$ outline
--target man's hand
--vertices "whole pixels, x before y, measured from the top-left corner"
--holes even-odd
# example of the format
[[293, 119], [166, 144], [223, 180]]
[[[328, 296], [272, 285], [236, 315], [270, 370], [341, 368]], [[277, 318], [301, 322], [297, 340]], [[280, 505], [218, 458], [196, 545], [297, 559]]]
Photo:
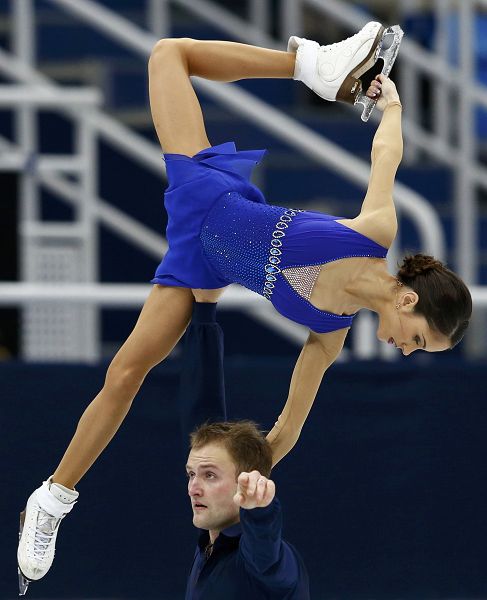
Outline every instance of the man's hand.
[[266, 507], [271, 503], [275, 495], [275, 485], [273, 481], [260, 474], [257, 470], [250, 473], [242, 472], [239, 476], [237, 481], [238, 485], [236, 494], [234, 496], [234, 503], [244, 509], [253, 509], [259, 507]]

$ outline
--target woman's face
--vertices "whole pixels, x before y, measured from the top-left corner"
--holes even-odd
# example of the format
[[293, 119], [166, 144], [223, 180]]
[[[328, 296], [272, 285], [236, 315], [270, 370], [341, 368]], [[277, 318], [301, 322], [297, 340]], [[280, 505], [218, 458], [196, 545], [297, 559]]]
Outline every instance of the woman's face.
[[402, 351], [405, 356], [419, 349], [429, 352], [439, 352], [450, 348], [450, 342], [445, 336], [431, 329], [424, 316], [413, 312], [418, 300], [418, 296], [414, 291], [402, 290], [398, 294], [397, 302], [387, 307], [379, 316], [379, 326], [377, 332], [377, 336], [379, 340], [393, 345]]

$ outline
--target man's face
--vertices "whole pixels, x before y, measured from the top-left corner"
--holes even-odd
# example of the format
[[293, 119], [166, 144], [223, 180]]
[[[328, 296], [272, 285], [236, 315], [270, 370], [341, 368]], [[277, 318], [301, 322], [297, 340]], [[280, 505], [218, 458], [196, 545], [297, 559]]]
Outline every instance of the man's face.
[[193, 523], [196, 527], [216, 532], [216, 535], [223, 529], [239, 521], [239, 507], [232, 501], [237, 489], [236, 468], [227, 450], [220, 444], [211, 443], [200, 448], [191, 450], [186, 467], [188, 478], [188, 493], [191, 500], [193, 512]]

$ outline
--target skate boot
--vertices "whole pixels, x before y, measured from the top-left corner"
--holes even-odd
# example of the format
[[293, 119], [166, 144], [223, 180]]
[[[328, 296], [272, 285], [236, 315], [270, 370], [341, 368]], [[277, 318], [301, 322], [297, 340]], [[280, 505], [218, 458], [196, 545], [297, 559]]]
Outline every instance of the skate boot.
[[42, 486], [35, 490], [29, 498], [25, 509], [20, 516], [19, 542], [17, 555], [18, 563], [19, 587], [19, 595], [25, 595], [30, 581], [41, 579], [47, 572], [51, 566], [54, 558], [56, 538], [61, 520], [71, 511], [78, 497], [79, 493], [49, 480], [43, 482]]
[[385, 29], [379, 22], [369, 22], [355, 35], [341, 42], [320, 47], [317, 42], [294, 36], [290, 37], [288, 44], [288, 51], [296, 52], [296, 61], [294, 79], [300, 80], [321, 97], [330, 101], [337, 100], [353, 104], [360, 103], [364, 105], [362, 120], [367, 121], [377, 101], [367, 97], [362, 92], [362, 83], [359, 78], [371, 68], [381, 57], [384, 61], [383, 73], [388, 76], [396, 58], [403, 33], [399, 25]]

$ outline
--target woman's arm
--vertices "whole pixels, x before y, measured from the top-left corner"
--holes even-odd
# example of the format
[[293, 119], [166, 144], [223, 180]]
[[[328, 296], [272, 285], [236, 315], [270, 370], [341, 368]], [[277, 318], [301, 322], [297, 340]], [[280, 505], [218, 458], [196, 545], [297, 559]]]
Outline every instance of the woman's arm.
[[403, 150], [403, 143], [401, 123], [402, 109], [397, 91], [393, 82], [384, 76], [379, 76], [372, 83], [367, 93], [368, 95], [381, 94], [377, 106], [383, 113], [382, 119], [373, 140], [371, 156], [371, 172], [367, 192], [359, 216], [353, 219], [354, 227], [362, 233], [386, 247], [390, 247], [397, 233], [397, 219], [392, 195], [396, 172], [401, 161]]
[[293, 372], [287, 401], [282, 412], [273, 428], [267, 436], [273, 451], [273, 465], [280, 461], [293, 447], [298, 439], [302, 428], [312, 406], [324, 374], [328, 368], [336, 359], [342, 349], [349, 328], [323, 334], [311, 332], [301, 352]]

